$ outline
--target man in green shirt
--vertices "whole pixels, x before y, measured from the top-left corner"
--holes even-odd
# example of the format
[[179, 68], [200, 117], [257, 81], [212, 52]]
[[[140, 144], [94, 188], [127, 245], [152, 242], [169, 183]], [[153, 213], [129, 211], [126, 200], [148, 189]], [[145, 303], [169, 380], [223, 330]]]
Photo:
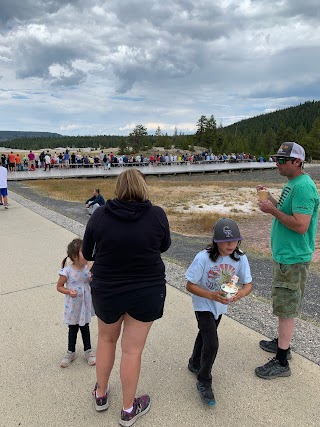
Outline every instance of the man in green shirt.
[[[288, 181], [282, 191], [279, 201], [275, 200], [269, 192], [267, 200], [259, 202], [259, 208], [262, 212], [271, 214], [273, 218], [271, 229], [271, 245], [273, 261], [273, 273], [272, 290], [273, 312], [278, 318], [278, 338], [271, 341], [260, 340], [260, 347], [269, 352], [276, 353], [275, 357], [264, 365], [256, 368], [255, 372], [257, 376], [266, 379], [291, 376], [291, 370], [288, 362], [291, 358], [290, 344], [294, 330], [294, 319], [299, 315], [310, 264], [315, 247], [315, 243], [318, 221], [319, 194], [316, 186], [312, 179], [303, 172], [303, 162], [305, 158], [305, 152], [302, 146], [294, 142], [285, 142], [280, 146], [278, 153], [274, 155], [280, 175], [287, 177]], [[257, 185], [257, 192], [267, 189], [261, 185]]]

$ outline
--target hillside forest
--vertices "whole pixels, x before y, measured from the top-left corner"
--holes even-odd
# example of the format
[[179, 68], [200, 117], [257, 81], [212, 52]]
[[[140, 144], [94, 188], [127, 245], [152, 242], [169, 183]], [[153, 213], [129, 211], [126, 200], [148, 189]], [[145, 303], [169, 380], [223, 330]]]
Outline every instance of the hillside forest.
[[304, 146], [307, 160], [320, 159], [320, 101], [309, 101], [300, 105], [246, 119], [226, 127], [217, 124], [213, 114], [209, 117], [202, 115], [196, 123], [196, 132], [190, 135], [182, 134], [176, 127], [173, 136], [162, 133], [160, 126], [153, 135], [148, 134], [147, 128], [143, 125], [137, 125], [128, 136], [105, 135], [87, 136], [64, 136], [57, 134], [30, 132], [10, 132], [0, 131], [0, 145], [15, 149], [38, 150], [44, 148], [53, 149], [59, 147], [78, 148], [107, 149], [113, 147], [119, 147], [119, 153], [124, 154], [151, 151], [153, 146], [164, 147], [167, 151], [173, 148], [193, 153], [195, 146], [203, 147], [214, 154], [231, 153], [250, 153], [258, 157], [262, 156], [266, 158], [275, 153], [282, 142], [287, 141], [294, 141]]

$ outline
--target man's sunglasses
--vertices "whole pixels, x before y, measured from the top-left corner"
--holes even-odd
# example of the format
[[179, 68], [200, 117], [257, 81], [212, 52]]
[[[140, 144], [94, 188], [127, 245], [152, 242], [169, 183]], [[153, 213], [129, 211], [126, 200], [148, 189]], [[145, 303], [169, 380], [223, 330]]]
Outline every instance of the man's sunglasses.
[[296, 160], [295, 158], [287, 157], [277, 157], [276, 160], [277, 163], [281, 165], [284, 164], [286, 164], [287, 161], [291, 160], [293, 164], [294, 159], [295, 160]]

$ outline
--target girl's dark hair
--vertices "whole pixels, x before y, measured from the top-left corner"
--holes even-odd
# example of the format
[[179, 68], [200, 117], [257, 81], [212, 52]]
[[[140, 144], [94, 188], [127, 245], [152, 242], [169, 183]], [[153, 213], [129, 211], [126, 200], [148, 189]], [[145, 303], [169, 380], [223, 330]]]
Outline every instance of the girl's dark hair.
[[[209, 258], [215, 263], [220, 255], [218, 248], [218, 244], [215, 242], [213, 242], [204, 249], [209, 253]], [[235, 249], [230, 256], [232, 260], [238, 261], [240, 260], [240, 256], [244, 255], [244, 254], [239, 248], [241, 241], [238, 241], [237, 247]]]
[[67, 258], [69, 258], [73, 261], [78, 255], [79, 257], [79, 253], [82, 248], [82, 239], [78, 238], [77, 238], [70, 242], [67, 248], [67, 257], [64, 258], [62, 262], [62, 268], [64, 268], [67, 260]]

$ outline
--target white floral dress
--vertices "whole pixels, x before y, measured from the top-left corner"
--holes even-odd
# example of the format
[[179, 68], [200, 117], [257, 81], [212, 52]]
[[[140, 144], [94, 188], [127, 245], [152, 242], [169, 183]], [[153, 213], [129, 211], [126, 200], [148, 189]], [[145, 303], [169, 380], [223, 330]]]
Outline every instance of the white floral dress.
[[64, 316], [64, 322], [68, 325], [72, 325], [79, 324], [81, 327], [90, 322], [92, 316], [95, 315], [92, 303], [90, 283], [91, 273], [86, 265], [82, 270], [75, 270], [70, 264], [59, 271], [59, 275], [65, 276], [68, 279], [65, 285], [67, 289], [73, 290], [77, 290], [77, 295], [74, 299], [69, 295], [65, 295]]

